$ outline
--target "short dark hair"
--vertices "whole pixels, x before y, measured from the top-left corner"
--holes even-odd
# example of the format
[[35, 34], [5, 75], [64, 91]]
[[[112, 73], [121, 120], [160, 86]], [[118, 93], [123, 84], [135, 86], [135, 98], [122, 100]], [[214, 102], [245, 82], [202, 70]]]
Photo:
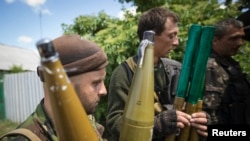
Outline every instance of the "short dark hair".
[[175, 22], [178, 22], [179, 20], [179, 18], [177, 14], [166, 8], [160, 7], [155, 7], [157, 8], [153, 8], [143, 13], [139, 19], [138, 26], [137, 34], [141, 42], [142, 38], [143, 40], [143, 35], [144, 31], [151, 30], [153, 30], [154, 31], [156, 35], [160, 35], [164, 30], [164, 26], [167, 19], [168, 18], [173, 18], [171, 19]]
[[221, 20], [214, 24], [215, 30], [214, 36], [220, 39], [221, 38], [227, 34], [228, 30], [229, 27], [232, 26], [239, 29], [242, 28], [244, 27], [242, 26], [244, 26], [242, 22], [233, 18], [228, 18]]

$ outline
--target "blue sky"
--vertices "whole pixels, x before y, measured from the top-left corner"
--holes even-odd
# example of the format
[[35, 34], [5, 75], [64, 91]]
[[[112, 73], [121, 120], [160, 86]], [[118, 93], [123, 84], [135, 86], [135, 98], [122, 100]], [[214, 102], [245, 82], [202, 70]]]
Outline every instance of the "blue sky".
[[[119, 0], [0, 0], [0, 20], [1, 18], [0, 27], [0, 44], [25, 48], [32, 49], [36, 49], [35, 42], [42, 38], [47, 37], [53, 39], [63, 34], [61, 25], [62, 23], [69, 24], [74, 23], [74, 19], [80, 15], [97, 15], [101, 11], [103, 11], [109, 15], [115, 17], [119, 17], [122, 7], [128, 8], [131, 7], [131, 4], [122, 4], [117, 1]], [[39, 16], [39, 13], [42, 13], [42, 16]]]

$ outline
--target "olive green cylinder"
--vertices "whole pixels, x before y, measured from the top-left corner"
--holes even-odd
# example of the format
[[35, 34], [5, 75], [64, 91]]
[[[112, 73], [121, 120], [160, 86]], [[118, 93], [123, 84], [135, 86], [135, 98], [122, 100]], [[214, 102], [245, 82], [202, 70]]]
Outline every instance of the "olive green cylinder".
[[99, 141], [98, 136], [95, 130], [91, 124], [86, 112], [80, 101], [74, 88], [67, 75], [59, 58], [58, 53], [54, 49], [53, 43], [48, 40], [42, 40], [37, 43], [37, 47], [39, 51], [41, 58], [41, 65], [43, 69], [43, 74], [45, 82], [47, 89], [49, 101], [51, 105], [52, 115], [53, 119], [53, 123], [55, 127], [58, 138], [58, 140], [63, 141]]
[[123, 115], [123, 119], [120, 136], [120, 141], [150, 141], [152, 140], [154, 120], [154, 87], [153, 52], [153, 48], [152, 44], [148, 44], [144, 51], [144, 55], [139, 59], [131, 85], [129, 90], [128, 97], [125, 107]]

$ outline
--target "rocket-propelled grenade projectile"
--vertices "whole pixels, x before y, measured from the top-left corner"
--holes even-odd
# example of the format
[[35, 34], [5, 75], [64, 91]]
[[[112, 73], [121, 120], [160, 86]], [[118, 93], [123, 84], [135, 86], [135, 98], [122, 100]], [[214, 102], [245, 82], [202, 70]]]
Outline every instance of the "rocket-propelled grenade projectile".
[[136, 69], [132, 81], [131, 86], [129, 90], [128, 97], [125, 107], [123, 115], [123, 120], [120, 135], [120, 141], [150, 141], [152, 140], [154, 120], [154, 75], [153, 56], [154, 48], [153, 50], [154, 35], [154, 31], [144, 31], [144, 37], [140, 44], [138, 51], [138, 60]]
[[47, 39], [43, 39], [37, 42], [37, 48], [39, 51], [41, 58], [41, 63], [45, 84], [48, 89], [50, 103], [52, 108], [52, 113], [53, 121], [58, 137], [60, 141], [98, 141], [98, 137], [96, 132], [92, 126], [88, 117], [73, 87], [59, 59], [58, 52], [55, 51], [53, 44], [53, 42]]

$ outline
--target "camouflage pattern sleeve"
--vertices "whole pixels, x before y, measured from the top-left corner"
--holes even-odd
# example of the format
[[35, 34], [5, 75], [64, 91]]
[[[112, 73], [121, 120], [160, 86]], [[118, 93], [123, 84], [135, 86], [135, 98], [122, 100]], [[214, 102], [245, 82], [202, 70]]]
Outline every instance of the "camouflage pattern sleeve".
[[[32, 132], [43, 141], [58, 141], [58, 139], [53, 128], [53, 126], [51, 123], [49, 118], [47, 117], [42, 105], [43, 101], [43, 99], [40, 104], [39, 104], [34, 112], [24, 121], [19, 125], [18, 126], [17, 128], [24, 128], [29, 130]], [[7, 137], [8, 139], [6, 140], [11, 141], [28, 141], [28, 139], [21, 134], [17, 134], [16, 136]]]
[[105, 129], [104, 126], [96, 122], [96, 120], [94, 116], [92, 115], [88, 115], [88, 117], [90, 120], [92, 126], [95, 130], [98, 135], [99, 141], [107, 141], [107, 139], [102, 138], [102, 136], [104, 132]]
[[218, 123], [218, 115], [216, 115], [216, 114], [219, 109], [219, 104], [220, 102], [228, 82], [229, 78], [229, 77], [225, 70], [216, 62], [214, 58], [209, 58], [207, 65], [207, 69], [205, 81], [205, 90], [203, 98], [203, 110], [207, 112], [210, 115], [211, 119], [211, 124], [215, 124]]

